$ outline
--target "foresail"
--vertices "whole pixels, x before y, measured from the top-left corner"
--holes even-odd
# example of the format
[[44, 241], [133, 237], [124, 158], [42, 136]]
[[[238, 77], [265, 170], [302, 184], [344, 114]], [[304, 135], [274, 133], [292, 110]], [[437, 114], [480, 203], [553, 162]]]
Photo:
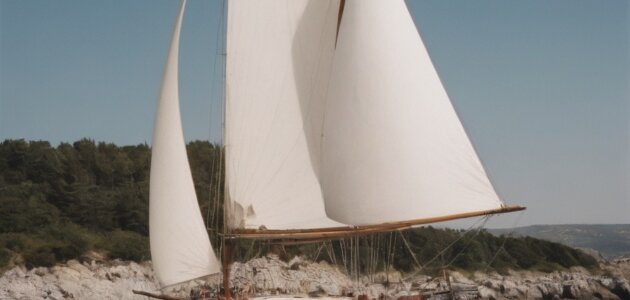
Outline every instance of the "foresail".
[[459, 120], [425, 48], [403, 0], [346, 0], [341, 22], [326, 104], [321, 157], [321, 182], [328, 216], [339, 222], [354, 225], [375, 224], [436, 217], [501, 208], [503, 204], [497, 195]]
[[335, 43], [339, 5], [338, 0], [319, 0], [315, 1], [297, 0], [231, 0], [228, 7], [226, 87], [226, 167], [229, 197], [227, 217], [232, 228], [252, 228], [285, 229], [318, 228], [341, 225], [330, 220], [325, 214], [323, 201], [317, 173], [323, 115], [323, 107]]
[[150, 244], [153, 267], [157, 278], [163, 286], [172, 285], [221, 271], [220, 266], [211, 245], [201, 215], [196, 196], [186, 152], [179, 111], [178, 80], [178, 54], [180, 30], [185, 4], [182, 0], [176, 23], [166, 64], [156, 116], [153, 139], [150, 178], [150, 213], [149, 218]]

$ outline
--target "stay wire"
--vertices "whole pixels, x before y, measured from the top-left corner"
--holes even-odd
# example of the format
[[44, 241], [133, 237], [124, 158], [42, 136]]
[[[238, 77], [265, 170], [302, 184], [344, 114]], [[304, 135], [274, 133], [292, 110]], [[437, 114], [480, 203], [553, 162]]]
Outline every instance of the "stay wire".
[[443, 254], [454, 245], [462, 239], [471, 231], [474, 229], [478, 229], [476, 227], [478, 223], [486, 218], [487, 216], [486, 217], [477, 219], [472, 225], [468, 227], [464, 233], [459, 237], [448, 245], [448, 246], [443, 249], [432, 258], [423, 265], [422, 268], [416, 270], [412, 273], [404, 278], [404, 280], [406, 280], [416, 275], [421, 271], [425, 269], [425, 267], [432, 263], [434, 261]]
[[488, 215], [482, 218], [483, 221], [481, 225], [477, 228], [476, 227], [476, 231], [461, 250], [451, 259], [448, 264], [444, 266], [446, 268], [451, 266], [459, 256], [463, 253], [469, 248], [472, 243], [472, 242], [482, 231], [488, 221], [491, 217], [493, 215]]
[[485, 272], [490, 268], [492, 264], [498, 256], [498, 255], [501, 251], [505, 251], [504, 247], [508, 237], [512, 237], [512, 236], [517, 225], [520, 221], [523, 215], [524, 215], [524, 211], [521, 211], [517, 216], [511, 227], [511, 230], [505, 236], [505, 233], [502, 237], [503, 240], [501, 245], [497, 250], [491, 259], [486, 265], [484, 272]]

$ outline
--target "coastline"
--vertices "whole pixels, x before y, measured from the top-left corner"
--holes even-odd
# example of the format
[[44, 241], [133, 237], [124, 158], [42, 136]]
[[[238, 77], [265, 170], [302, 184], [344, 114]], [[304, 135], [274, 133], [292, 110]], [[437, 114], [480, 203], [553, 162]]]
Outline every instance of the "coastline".
[[[354, 284], [350, 277], [336, 267], [324, 262], [314, 262], [297, 257], [287, 263], [273, 255], [250, 260], [245, 263], [233, 263], [231, 281], [236, 290], [244, 294], [266, 296], [285, 294], [317, 297], [367, 294], [369, 298], [383, 297], [392, 299], [420, 293], [429, 294], [448, 285], [444, 278], [434, 278], [424, 275], [417, 275], [402, 282], [403, 274], [393, 271], [386, 274], [382, 272], [359, 278], [359, 284]], [[16, 266], [4, 272], [0, 278], [0, 299], [146, 299], [146, 297], [133, 294], [130, 290], [159, 291], [158, 284], [154, 277], [150, 261], [139, 263], [123, 261], [85, 262], [71, 261], [48, 268], [41, 267], [28, 270], [23, 266]], [[466, 274], [454, 271], [449, 272], [452, 289], [470, 299], [543, 299], [562, 298], [585, 299], [630, 299], [630, 258], [616, 261], [602, 263], [597, 274], [578, 268], [548, 273], [525, 271], [511, 271], [504, 275], [493, 272], [477, 272]], [[188, 296], [191, 286], [205, 282], [199, 281], [173, 288], [167, 293]], [[217, 286], [221, 277], [216, 275], [205, 278], [210, 287]]]

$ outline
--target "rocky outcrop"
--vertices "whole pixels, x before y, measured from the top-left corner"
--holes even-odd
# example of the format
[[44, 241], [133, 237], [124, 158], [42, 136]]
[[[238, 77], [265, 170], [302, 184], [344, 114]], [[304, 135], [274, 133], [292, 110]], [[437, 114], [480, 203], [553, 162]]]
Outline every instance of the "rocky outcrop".
[[273, 291], [284, 294], [307, 293], [314, 294], [343, 295], [352, 285], [352, 283], [345, 274], [325, 262], [315, 263], [308, 262], [297, 257], [288, 263], [286, 263], [274, 256], [270, 256], [251, 260], [246, 263], [235, 263], [232, 271], [231, 283], [247, 291], [257, 293], [265, 293], [269, 291]]
[[28, 270], [21, 266], [14, 267], [4, 273], [0, 279], [0, 299], [138, 299], [138, 300], [147, 298], [132, 294], [131, 289], [148, 290], [154, 290], [158, 288], [150, 263], [139, 264], [132, 262], [122, 262], [116, 261], [105, 263], [81, 263], [75, 260], [71, 260], [64, 264], [49, 268], [41, 267]]
[[[234, 263], [232, 267], [231, 282], [233, 289], [244, 294], [268, 295], [285, 294], [314, 297], [319, 296], [366, 295], [371, 299], [384, 298], [393, 299], [421, 294], [432, 299], [447, 299], [452, 293], [459, 299], [630, 299], [630, 287], [628, 275], [630, 271], [630, 260], [619, 261], [603, 265], [600, 274], [591, 274], [586, 270], [577, 268], [562, 272], [542, 273], [523, 271], [514, 271], [504, 274], [476, 272], [472, 274], [449, 272], [449, 282], [443, 276], [433, 277], [422, 275], [406, 278], [398, 272], [378, 273], [352, 280], [338, 268], [325, 262], [312, 262], [302, 258], [296, 258], [289, 262], [284, 262], [275, 255], [251, 260], [245, 263]], [[146, 299], [146, 297], [132, 294], [133, 289], [154, 292], [160, 292], [149, 263], [138, 264], [129, 262], [82, 263], [72, 260], [65, 264], [52, 267], [27, 270], [23, 267], [15, 267], [5, 272], [0, 279], [0, 299]], [[213, 276], [172, 288], [165, 292], [174, 295], [187, 296], [194, 286], [205, 285], [215, 292], [220, 285], [221, 276]]]

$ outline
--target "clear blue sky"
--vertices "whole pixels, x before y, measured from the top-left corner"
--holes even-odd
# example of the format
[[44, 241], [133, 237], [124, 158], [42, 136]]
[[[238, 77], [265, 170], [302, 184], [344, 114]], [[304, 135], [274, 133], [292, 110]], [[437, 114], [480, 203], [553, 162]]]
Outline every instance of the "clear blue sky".
[[[573, 0], [535, 1], [479, 0], [475, 1], [411, 1], [408, 5], [446, 88], [499, 193], [507, 202], [523, 204], [530, 208], [518, 224], [597, 223], [630, 223], [630, 57], [630, 4], [626, 0], [592, 1]], [[178, 1], [168, 0], [103, 1], [97, 0], [0, 0], [0, 140], [11, 138], [71, 142], [83, 137], [120, 144], [150, 143], [155, 106]], [[220, 72], [212, 71], [217, 54], [216, 38], [222, 2], [218, 0], [189, 0], [182, 33], [180, 82], [184, 128], [187, 139], [216, 139], [219, 131], [218, 110]]]

